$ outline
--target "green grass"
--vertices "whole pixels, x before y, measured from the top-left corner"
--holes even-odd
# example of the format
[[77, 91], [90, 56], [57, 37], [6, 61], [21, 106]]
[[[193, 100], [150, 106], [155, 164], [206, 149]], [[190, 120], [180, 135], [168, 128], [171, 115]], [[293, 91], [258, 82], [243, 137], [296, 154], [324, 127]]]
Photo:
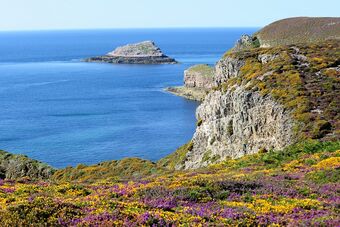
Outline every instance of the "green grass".
[[214, 68], [208, 65], [204, 64], [198, 64], [200, 65], [196, 65], [189, 68], [188, 70], [194, 72], [201, 74], [202, 76], [213, 77], [214, 75]]
[[193, 149], [193, 144], [190, 140], [190, 142], [184, 145], [179, 148], [174, 152], [164, 158], [161, 159], [157, 162], [158, 166], [166, 168], [172, 170], [176, 169], [176, 167], [183, 166], [184, 162], [185, 162], [187, 153]]
[[[305, 155], [310, 155], [326, 151], [332, 153], [340, 149], [340, 141], [334, 142], [320, 142], [316, 140], [308, 140], [310, 141], [301, 142], [290, 146], [280, 151], [276, 151], [272, 150], [264, 153], [245, 157], [237, 160], [237, 162], [232, 166], [236, 169], [238, 169], [253, 166], [255, 165], [262, 166], [268, 169], [272, 168], [276, 168], [294, 160], [301, 160], [301, 157]], [[308, 164], [308, 160], [306, 160], [306, 164]]]
[[254, 36], [260, 39], [261, 44], [264, 44], [272, 46], [286, 45], [300, 43], [305, 43], [323, 41], [329, 39], [340, 38], [340, 18], [315, 18], [299, 17], [297, 18], [290, 18], [274, 22], [254, 34]]
[[127, 158], [117, 161], [112, 161], [104, 162], [94, 165], [89, 166], [81, 164], [76, 167], [69, 167], [62, 169], [58, 170], [53, 176], [53, 180], [60, 181], [92, 182], [102, 180], [106, 180], [115, 181], [127, 179], [137, 179], [141, 177], [149, 176], [153, 175], [157, 175], [161, 173], [165, 173], [167, 171], [165, 169], [158, 166], [154, 163], [150, 161], [137, 158]]

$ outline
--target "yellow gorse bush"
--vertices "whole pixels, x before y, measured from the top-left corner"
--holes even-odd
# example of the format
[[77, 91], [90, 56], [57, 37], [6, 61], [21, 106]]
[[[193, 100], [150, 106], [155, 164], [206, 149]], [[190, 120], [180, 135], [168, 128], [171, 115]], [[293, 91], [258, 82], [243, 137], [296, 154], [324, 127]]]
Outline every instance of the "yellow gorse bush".
[[340, 157], [331, 157], [329, 158], [328, 158], [319, 162], [315, 165], [312, 166], [313, 168], [318, 169], [326, 169], [339, 168], [340, 166]]

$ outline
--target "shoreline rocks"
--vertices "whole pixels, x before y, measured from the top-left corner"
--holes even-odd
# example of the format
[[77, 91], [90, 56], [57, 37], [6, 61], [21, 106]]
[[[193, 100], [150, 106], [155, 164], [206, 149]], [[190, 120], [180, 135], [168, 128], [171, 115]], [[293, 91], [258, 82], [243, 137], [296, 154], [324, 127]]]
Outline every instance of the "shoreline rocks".
[[164, 89], [166, 91], [175, 95], [183, 97], [190, 100], [202, 102], [207, 94], [209, 90], [197, 88], [190, 88], [183, 86], [178, 86], [176, 87], [168, 87]]
[[191, 100], [199, 101], [203, 101], [205, 97], [214, 86], [214, 72], [215, 74], [214, 68], [204, 64], [199, 64], [201, 65], [196, 65], [191, 67], [184, 71], [184, 86], [172, 87], [165, 88], [165, 90], [171, 93], [185, 98]]
[[88, 62], [99, 62], [115, 64], [174, 64], [179, 63], [174, 59], [169, 57], [162, 52], [159, 47], [156, 46], [154, 42], [150, 41], [145, 41], [140, 43], [130, 44], [116, 48], [114, 51], [110, 52], [103, 56], [99, 56], [88, 58], [83, 61]]

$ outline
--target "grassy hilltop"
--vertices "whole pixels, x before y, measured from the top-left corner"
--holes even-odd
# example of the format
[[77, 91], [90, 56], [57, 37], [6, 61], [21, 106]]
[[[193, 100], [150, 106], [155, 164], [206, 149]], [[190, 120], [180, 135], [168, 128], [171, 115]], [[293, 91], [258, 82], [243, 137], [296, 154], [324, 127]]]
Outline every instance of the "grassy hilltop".
[[257, 37], [260, 41], [261, 46], [270, 46], [287, 45], [295, 43], [303, 43], [316, 42], [325, 40], [330, 39], [340, 39], [340, 17], [321, 17], [317, 18], [303, 17], [297, 17], [295, 18], [290, 18], [277, 21], [265, 27], [259, 31], [254, 34], [254, 37]]

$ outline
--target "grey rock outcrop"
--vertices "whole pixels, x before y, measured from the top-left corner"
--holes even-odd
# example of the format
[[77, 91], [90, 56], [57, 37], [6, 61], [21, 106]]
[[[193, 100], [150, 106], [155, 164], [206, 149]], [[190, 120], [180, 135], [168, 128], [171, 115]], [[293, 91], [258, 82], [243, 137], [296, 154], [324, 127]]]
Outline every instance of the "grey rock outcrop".
[[154, 42], [150, 41], [146, 41], [134, 44], [130, 44], [120, 47], [116, 48], [114, 51], [110, 52], [103, 56], [93, 57], [83, 60], [89, 62], [102, 62], [116, 64], [173, 64], [178, 63], [174, 59], [169, 57], [162, 53], [159, 47], [156, 46]]
[[214, 76], [215, 72], [213, 67], [203, 64], [199, 64], [201, 65], [196, 65], [191, 67], [184, 71], [184, 86], [170, 87], [166, 88], [165, 90], [176, 95], [183, 97], [187, 99], [198, 101], [203, 101], [206, 96], [209, 92], [214, 86], [215, 84], [214, 80]]
[[244, 65], [245, 63], [245, 61], [241, 59], [236, 59], [229, 57], [225, 57], [227, 58], [223, 58], [216, 64], [215, 71], [215, 76], [214, 80], [215, 86], [218, 86], [223, 83], [228, 81], [228, 79], [239, 76], [240, 70]]
[[253, 37], [249, 35], [242, 35], [240, 39], [238, 40], [237, 41], [235, 45], [232, 50], [233, 51], [235, 52], [251, 48], [259, 47], [259, 42], [256, 37]]
[[258, 56], [258, 60], [263, 64], [265, 64], [276, 59], [278, 57], [277, 53], [276, 55], [266, 54], [261, 54]]
[[277, 103], [269, 96], [263, 97], [255, 92], [246, 91], [243, 87], [239, 86], [233, 90], [229, 90], [225, 93], [218, 91], [209, 94], [197, 110], [196, 116], [201, 122], [196, 131], [192, 140], [193, 144], [193, 149], [188, 153], [184, 167], [185, 169], [198, 168], [216, 162], [224, 160], [228, 157], [233, 158], [237, 158], [247, 154], [252, 154], [257, 152], [261, 149], [280, 149], [291, 143], [292, 139], [292, 127], [293, 123], [289, 115], [283, 107]]
[[[262, 96], [256, 91], [247, 90], [243, 85], [235, 85], [224, 91], [218, 90], [209, 93], [203, 102], [198, 108], [196, 114], [199, 123], [192, 140], [193, 145], [193, 149], [187, 153], [185, 163], [180, 168], [189, 169], [201, 167], [224, 160], [228, 157], [233, 158], [237, 158], [247, 154], [257, 153], [261, 149], [280, 149], [290, 144], [294, 141], [292, 128], [294, 123], [288, 111], [281, 105], [268, 95]], [[239, 76], [241, 68], [245, 65], [245, 60], [241, 58], [226, 57], [222, 59], [216, 64], [214, 85], [218, 86], [226, 82], [230, 79]], [[275, 56], [263, 56], [263, 64]]]
[[19, 179], [25, 177], [36, 180], [43, 179], [47, 179], [53, 174], [55, 170], [51, 167], [46, 164], [40, 162], [29, 158], [23, 155], [15, 155], [4, 151], [0, 151], [0, 179]]

